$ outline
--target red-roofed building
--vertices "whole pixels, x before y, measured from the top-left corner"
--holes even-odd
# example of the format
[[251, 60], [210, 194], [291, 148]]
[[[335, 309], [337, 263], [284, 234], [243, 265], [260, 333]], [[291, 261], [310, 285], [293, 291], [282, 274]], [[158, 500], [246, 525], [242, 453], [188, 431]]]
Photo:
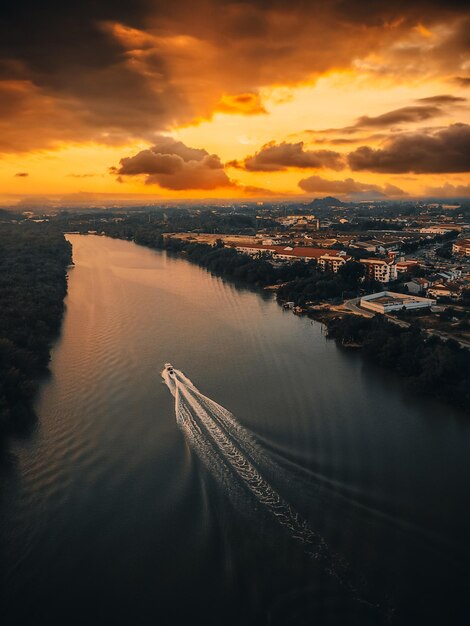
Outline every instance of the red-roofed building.
[[419, 261], [409, 259], [411, 260], [400, 261], [396, 263], [396, 268], [398, 273], [401, 273], [408, 272], [414, 268], [420, 267], [419, 266]]
[[343, 253], [337, 254], [333, 254], [329, 252], [318, 258], [318, 264], [325, 270], [333, 271], [335, 273], [346, 263], [352, 260], [353, 258]]
[[317, 260], [322, 269], [337, 272], [340, 266], [351, 260], [351, 257], [347, 256], [344, 251], [332, 250], [327, 251], [323, 248], [303, 247], [299, 247], [270, 245], [243, 244], [245, 245], [236, 246], [236, 250], [254, 257], [266, 254], [275, 259], [289, 261], [302, 260], [306, 262], [313, 260]]

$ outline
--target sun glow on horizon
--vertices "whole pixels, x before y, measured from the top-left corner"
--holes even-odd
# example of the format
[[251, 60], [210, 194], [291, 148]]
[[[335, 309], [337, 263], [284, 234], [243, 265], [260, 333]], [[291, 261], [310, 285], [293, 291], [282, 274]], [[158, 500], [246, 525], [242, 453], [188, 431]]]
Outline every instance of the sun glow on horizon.
[[[123, 50], [114, 62], [105, 61], [78, 69], [78, 81], [71, 83], [66, 67], [55, 59], [53, 67], [63, 86], [50, 88], [35, 81], [34, 66], [8, 60], [9, 68], [25, 78], [0, 81], [5, 104], [0, 107], [0, 178], [2, 195], [22, 196], [56, 194], [141, 194], [149, 197], [188, 198], [322, 195], [325, 187], [344, 189], [344, 182], [387, 197], [417, 196], [439, 191], [470, 196], [470, 160], [467, 148], [457, 145], [459, 133], [466, 138], [470, 130], [468, 95], [470, 58], [459, 42], [467, 24], [467, 14], [400, 15], [364, 24], [349, 15], [341, 16], [331, 9], [320, 15], [315, 37], [308, 39], [305, 27], [315, 14], [302, 16], [295, 6], [281, 10], [236, 7], [221, 18], [220, 30], [227, 33], [225, 43], [198, 18], [181, 31], [171, 16], [147, 15], [148, 28], [136, 28], [116, 20], [101, 21], [94, 45], [113, 55], [110, 44]], [[418, 148], [415, 160], [408, 158], [414, 136]], [[433, 150], [443, 154], [440, 161], [428, 157]], [[308, 40], [313, 50], [304, 48]]]

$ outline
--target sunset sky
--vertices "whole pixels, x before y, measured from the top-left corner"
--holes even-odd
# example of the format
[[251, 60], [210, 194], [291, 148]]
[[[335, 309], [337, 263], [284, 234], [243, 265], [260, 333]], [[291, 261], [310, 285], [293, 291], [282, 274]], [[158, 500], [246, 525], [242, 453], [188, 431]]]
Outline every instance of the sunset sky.
[[249, 2], [166, 0], [82, 0], [74, 4], [56, 0], [2, 0], [0, 30], [0, 203], [15, 203], [24, 196], [111, 198], [145, 194], [151, 198], [307, 197], [333, 195], [342, 198], [400, 198], [423, 196], [470, 196], [470, 12], [461, 1], [404, 0], [351, 2], [346, 0]]

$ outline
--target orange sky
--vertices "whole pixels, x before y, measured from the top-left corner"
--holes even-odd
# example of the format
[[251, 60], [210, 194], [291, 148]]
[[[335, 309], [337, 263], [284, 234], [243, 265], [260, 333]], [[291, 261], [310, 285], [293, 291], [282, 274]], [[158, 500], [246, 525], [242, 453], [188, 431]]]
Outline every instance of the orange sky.
[[47, 0], [38, 7], [30, 1], [31, 21], [26, 26], [20, 11], [11, 10], [0, 33], [0, 203], [15, 202], [23, 196], [67, 196], [80, 193], [130, 196], [143, 193], [151, 198], [197, 198], [334, 195], [344, 198], [402, 198], [427, 195], [470, 196], [470, 112], [468, 100], [470, 81], [470, 11], [462, 11], [460, 3], [419, 0], [409, 7], [399, 0], [382, 5], [375, 2], [269, 2], [238, 3], [210, 0], [194, 3], [178, 0], [173, 3], [143, 0], [126, 9], [114, 7], [116, 3], [85, 0], [77, 7], [65, 7], [53, 0]]

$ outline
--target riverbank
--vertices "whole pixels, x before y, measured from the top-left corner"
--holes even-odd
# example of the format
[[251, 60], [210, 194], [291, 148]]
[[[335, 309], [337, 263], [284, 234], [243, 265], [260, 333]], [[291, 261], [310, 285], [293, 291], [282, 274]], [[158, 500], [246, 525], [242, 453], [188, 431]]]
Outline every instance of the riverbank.
[[395, 372], [405, 379], [410, 388], [419, 393], [434, 397], [469, 412], [470, 408], [470, 352], [452, 340], [444, 341], [437, 337], [429, 337], [417, 326], [401, 327], [378, 314], [372, 318], [351, 315], [331, 319], [328, 325], [328, 336], [337, 341], [341, 346], [359, 346], [365, 358], [375, 364]]
[[[415, 325], [403, 329], [380, 315], [368, 318], [346, 311], [334, 303], [321, 303], [319, 294], [329, 294], [333, 300], [341, 287], [343, 294], [347, 289], [351, 292], [358, 287], [360, 272], [355, 268], [346, 276], [321, 272], [311, 265], [307, 271], [304, 263], [303, 267], [295, 268], [293, 273], [300, 271], [302, 275], [282, 282], [276, 289], [276, 300], [281, 306], [289, 301], [293, 303], [293, 313], [304, 314], [327, 327], [327, 337], [334, 340], [343, 348], [359, 350], [364, 358], [383, 368], [391, 370], [400, 375], [413, 390], [423, 395], [428, 395], [470, 412], [470, 352], [462, 348], [454, 341], [446, 341], [436, 337], [429, 337]], [[246, 265], [245, 272], [239, 271], [237, 278], [243, 280], [243, 275], [249, 278], [248, 282], [261, 289], [273, 287], [272, 283], [264, 284], [269, 273], [266, 268], [267, 262], [240, 255], [238, 259], [233, 258], [233, 250], [229, 249], [224, 253], [207, 246], [208, 250], [196, 249], [174, 251], [188, 259], [230, 278], [224, 270], [223, 259], [230, 259], [229, 267], [233, 267], [236, 261]], [[309, 298], [315, 299], [317, 304], [309, 304]], [[262, 277], [257, 282], [254, 277]]]
[[59, 230], [43, 225], [20, 225], [0, 224], [0, 441], [0, 445], [4, 446], [8, 436], [22, 429], [34, 419], [33, 402], [41, 380], [47, 374], [52, 343], [57, 336], [62, 322], [67, 284], [66, 271], [72, 260], [71, 246]]
[[[51, 373], [34, 405], [39, 420], [31, 436], [11, 441], [15, 464], [2, 474], [3, 604], [6, 622], [33, 624], [46, 614], [50, 623], [70, 623], [70, 606], [75, 621], [106, 615], [109, 622], [147, 623], [174, 622], [174, 607], [181, 606], [186, 618], [205, 622], [208, 588], [217, 600], [210, 613], [218, 619], [230, 607], [231, 623], [260, 625], [259, 611], [298, 589], [306, 589], [305, 605], [310, 608], [312, 595], [323, 602], [326, 580], [300, 562], [289, 538], [277, 522], [267, 528], [255, 502], [244, 515], [234, 509], [228, 484], [219, 485], [189, 448], [176, 423], [174, 402], [160, 379], [161, 368], [167, 360], [186, 373], [201, 391], [234, 414], [238, 422], [251, 432], [268, 458], [282, 465], [270, 473], [270, 482], [355, 570], [374, 585], [374, 598], [393, 597], [398, 624], [431, 623], [420, 614], [448, 614], [448, 606], [465, 606], [465, 594], [454, 595], [466, 572], [466, 535], [470, 514], [463, 505], [470, 481], [470, 422], [461, 412], [405, 391], [398, 378], [381, 367], [368, 366], [361, 356], [325, 340], [325, 327], [281, 309], [272, 297], [213, 274], [182, 258], [107, 237], [71, 235], [75, 266], [69, 273], [67, 309], [50, 365]], [[412, 614], [406, 623], [398, 617]], [[316, 623], [313, 614], [304, 623]], [[181, 603], [182, 594], [192, 602]]]
[[155, 233], [150, 234], [140, 229], [134, 236], [135, 243], [156, 249], [161, 249], [199, 265], [224, 278], [262, 291], [267, 288], [272, 292], [275, 285], [277, 302], [281, 305], [291, 301], [296, 313], [308, 315], [311, 319], [323, 323], [327, 329], [327, 337], [335, 340], [341, 347], [358, 349], [365, 358], [382, 368], [396, 372], [418, 393], [436, 398], [470, 412], [470, 352], [460, 347], [456, 342], [428, 336], [415, 325], [405, 328], [401, 328], [378, 315], [370, 319], [355, 315], [340, 308], [341, 295], [354, 292], [358, 287], [361, 276], [358, 264], [346, 264], [347, 270], [336, 273], [324, 272], [311, 263], [298, 262], [275, 267], [265, 259], [258, 259], [239, 253], [232, 248], [169, 239]]
[[[413, 391], [430, 396], [470, 412], [470, 351], [452, 339], [446, 340], [430, 334], [416, 323], [404, 324], [388, 319], [384, 315], [364, 316], [346, 310], [341, 306], [325, 304], [306, 307], [293, 307], [294, 313], [306, 316], [325, 325], [327, 329], [327, 337], [336, 341], [342, 348], [360, 350], [365, 359], [379, 366], [393, 371], [403, 378]], [[285, 302], [279, 302], [285, 307]]]

